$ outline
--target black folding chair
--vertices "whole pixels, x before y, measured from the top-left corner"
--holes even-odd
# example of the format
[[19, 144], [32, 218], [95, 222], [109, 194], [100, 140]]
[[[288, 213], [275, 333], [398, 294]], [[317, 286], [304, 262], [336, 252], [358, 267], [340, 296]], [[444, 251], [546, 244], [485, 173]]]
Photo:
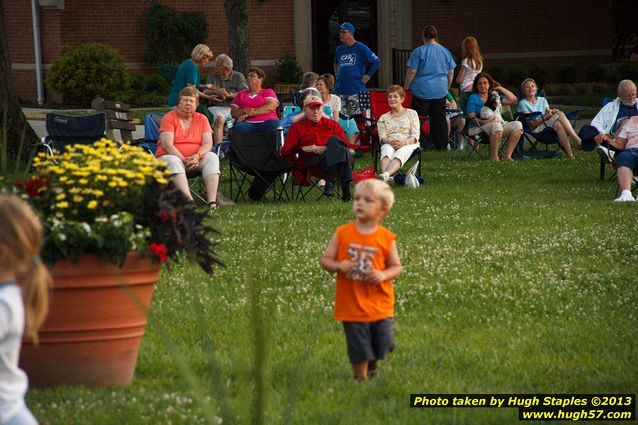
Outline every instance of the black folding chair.
[[103, 111], [92, 115], [74, 116], [55, 113], [47, 113], [46, 118], [46, 129], [48, 134], [36, 147], [38, 151], [44, 151], [55, 161], [56, 152], [61, 153], [69, 146], [75, 144], [91, 144], [105, 137], [106, 127], [106, 115]]
[[277, 132], [261, 133], [252, 133], [248, 134], [232, 131], [230, 147], [227, 156], [229, 162], [230, 178], [230, 197], [235, 201], [249, 199], [256, 201], [271, 195], [273, 200], [290, 199], [285, 183], [289, 172], [293, 168], [292, 164], [282, 158], [279, 153], [279, 136]]
[[[483, 159], [483, 156], [480, 150], [480, 145], [486, 145], [489, 152], [490, 141], [489, 135], [482, 130], [476, 118], [470, 118], [466, 115], [462, 115], [466, 120], [466, 124], [461, 133], [461, 135], [467, 148], [467, 158]], [[503, 148], [507, 142], [507, 138], [503, 137], [498, 148], [498, 153], [500, 157], [504, 156]], [[463, 154], [463, 151], [458, 151], [459, 156]], [[474, 126], [470, 126], [471, 122]], [[489, 159], [489, 154], [487, 156]]]

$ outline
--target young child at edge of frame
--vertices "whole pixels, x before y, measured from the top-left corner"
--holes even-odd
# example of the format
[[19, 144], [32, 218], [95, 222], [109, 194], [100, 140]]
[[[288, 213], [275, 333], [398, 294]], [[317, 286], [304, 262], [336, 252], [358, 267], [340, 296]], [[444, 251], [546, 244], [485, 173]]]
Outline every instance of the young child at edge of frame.
[[384, 359], [395, 347], [393, 335], [394, 315], [394, 293], [392, 280], [400, 274], [401, 266], [396, 243], [396, 235], [380, 224], [391, 208], [394, 202], [394, 195], [390, 186], [385, 182], [375, 179], [367, 179], [356, 184], [353, 205], [354, 221], [340, 226], [336, 230], [320, 261], [321, 266], [330, 273], [337, 273], [335, 299], [335, 320], [343, 322], [349, 359], [356, 379], [361, 381], [376, 376], [378, 361]]
[[23, 332], [33, 341], [37, 343], [37, 330], [44, 320], [48, 307], [48, 286], [51, 275], [38, 257], [42, 243], [42, 228], [36, 216], [26, 204], [17, 197], [9, 195], [0, 195], [0, 272], [0, 383], [0, 425], [37, 425], [37, 422], [25, 404], [24, 397], [28, 386], [27, 375], [18, 367], [18, 363]]

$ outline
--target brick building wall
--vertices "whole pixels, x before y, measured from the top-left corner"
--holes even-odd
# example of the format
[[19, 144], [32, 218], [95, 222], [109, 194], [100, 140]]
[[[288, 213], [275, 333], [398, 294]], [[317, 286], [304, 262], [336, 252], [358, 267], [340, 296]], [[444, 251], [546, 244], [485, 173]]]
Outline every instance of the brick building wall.
[[[528, 2], [493, 0], [458, 0], [452, 3], [444, 0], [412, 0], [412, 47], [421, 44], [421, 29], [430, 22], [438, 27], [440, 42], [458, 56], [462, 39], [468, 35], [476, 36], [486, 60], [486, 66], [508, 64], [552, 66], [561, 63], [609, 62], [611, 58], [612, 36], [613, 2], [584, 0], [577, 3], [569, 1], [539, 1], [532, 5]], [[66, 43], [77, 44], [92, 41], [109, 43], [120, 52], [131, 69], [144, 71], [143, 56], [146, 51], [145, 2], [138, 0], [113, 0], [109, 1], [83, 0], [64, 0], [64, 10], [40, 9], [42, 55], [45, 70], [59, 54], [61, 45]], [[275, 71], [274, 61], [285, 53], [295, 54], [293, 13], [295, 7], [308, 2], [299, 0], [248, 0], [251, 41], [251, 58], [254, 63], [264, 68], [268, 76], [266, 86], [272, 85]], [[36, 85], [30, 1], [21, 0], [4, 9], [15, 84], [19, 97], [32, 102], [36, 101]], [[182, 11], [202, 11], [207, 16], [209, 27], [208, 44], [215, 54], [228, 51], [228, 33], [223, 0], [162, 0], [162, 3]], [[46, 99], [55, 101], [56, 95], [47, 89]]]
[[[434, 24], [439, 32], [439, 41], [458, 57], [462, 40], [469, 35], [476, 37], [486, 60], [486, 65], [515, 63], [521, 65], [553, 65], [561, 63], [588, 63], [592, 61], [607, 62], [611, 60], [613, 4], [609, 1], [583, 0], [578, 2], [564, 1], [541, 1], [533, 2], [489, 0], [476, 1], [458, 0], [451, 7], [450, 2], [438, 0], [413, 1], [413, 41], [415, 46], [422, 43], [421, 31], [427, 24]], [[541, 52], [548, 52], [545, 57]]]
[[[89, 41], [109, 44], [117, 49], [131, 69], [145, 71], [144, 56], [147, 49], [145, 21], [144, 14], [146, 7], [144, 1], [118, 0], [105, 1], [87, 0], [65, 0], [63, 10], [39, 8], [40, 20], [42, 61], [45, 71], [60, 53], [62, 44], [79, 45]], [[274, 63], [284, 52], [294, 53], [293, 10], [291, 0], [270, 0], [266, 1], [248, 0], [251, 41], [251, 59], [264, 68], [268, 75], [267, 84], [272, 82], [275, 70]], [[29, 1], [15, 1], [11, 8], [5, 8], [5, 21], [8, 33], [8, 42], [13, 70], [12, 74], [18, 95], [25, 100], [35, 103], [37, 96], [31, 6]], [[181, 11], [202, 11], [208, 19], [209, 36], [206, 42], [215, 54], [228, 52], [228, 32], [223, 0], [165, 0], [161, 3]], [[47, 90], [46, 100], [60, 100], [51, 90]]]

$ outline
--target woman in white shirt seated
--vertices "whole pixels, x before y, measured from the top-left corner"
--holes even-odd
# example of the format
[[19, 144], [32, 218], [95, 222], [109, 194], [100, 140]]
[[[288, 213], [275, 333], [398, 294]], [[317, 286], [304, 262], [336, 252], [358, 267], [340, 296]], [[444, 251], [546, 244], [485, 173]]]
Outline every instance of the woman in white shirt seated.
[[380, 117], [377, 122], [378, 133], [381, 146], [381, 172], [377, 178], [392, 185], [394, 181], [392, 176], [406, 163], [414, 151], [419, 148], [420, 126], [419, 118], [416, 111], [402, 106], [406, 95], [402, 86], [392, 85], [387, 89], [388, 103], [391, 110]]

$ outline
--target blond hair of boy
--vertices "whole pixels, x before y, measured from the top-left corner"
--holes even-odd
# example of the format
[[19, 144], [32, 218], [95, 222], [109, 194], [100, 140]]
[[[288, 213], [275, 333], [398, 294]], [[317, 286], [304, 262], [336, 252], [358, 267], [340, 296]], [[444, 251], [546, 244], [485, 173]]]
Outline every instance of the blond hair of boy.
[[380, 224], [389, 212], [394, 202], [394, 195], [391, 187], [385, 182], [374, 179], [369, 179], [356, 184], [352, 209], [355, 221], [338, 227], [331, 239], [320, 261], [321, 266], [330, 273], [336, 273], [335, 320], [342, 321], [344, 326], [349, 357], [356, 380], [364, 380], [376, 375], [378, 362], [394, 349], [393, 331], [394, 315], [394, 293], [392, 280], [400, 274], [401, 266], [396, 243], [396, 235]]

